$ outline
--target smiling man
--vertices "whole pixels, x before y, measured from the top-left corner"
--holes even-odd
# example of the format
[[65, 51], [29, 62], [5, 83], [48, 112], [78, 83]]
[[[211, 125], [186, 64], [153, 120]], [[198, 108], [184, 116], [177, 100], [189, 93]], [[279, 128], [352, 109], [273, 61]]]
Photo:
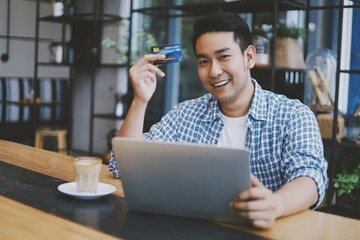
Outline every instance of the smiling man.
[[[194, 24], [194, 33], [192, 41], [197, 60], [199, 77], [208, 94], [196, 99], [186, 101], [177, 105], [146, 133], [142, 133], [146, 107], [156, 88], [156, 75], [162, 78], [165, 74], [152, 62], [166, 58], [164, 55], [145, 55], [129, 71], [134, 91], [134, 99], [118, 135], [160, 141], [187, 142], [216, 145], [236, 148], [245, 147], [250, 150], [251, 179], [252, 185], [249, 189], [234, 194], [234, 199], [228, 205], [234, 213], [244, 218], [251, 224], [259, 228], [270, 228], [277, 218], [289, 215], [310, 208], [317, 208], [323, 199], [325, 190], [327, 163], [323, 157], [323, 145], [316, 120], [309, 108], [297, 100], [292, 100], [262, 89], [251, 76], [250, 71], [255, 65], [256, 50], [252, 44], [251, 34], [245, 21], [237, 15], [230, 13], [217, 13], [197, 20]], [[116, 177], [120, 177], [113, 154], [108, 167]]]

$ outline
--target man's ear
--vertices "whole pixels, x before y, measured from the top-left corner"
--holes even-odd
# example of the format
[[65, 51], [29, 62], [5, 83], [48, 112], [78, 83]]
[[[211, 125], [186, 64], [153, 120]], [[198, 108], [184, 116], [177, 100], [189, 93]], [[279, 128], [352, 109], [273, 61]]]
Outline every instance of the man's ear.
[[244, 55], [247, 66], [247, 67], [249, 70], [253, 68], [255, 65], [256, 53], [256, 49], [253, 45], [249, 45], [245, 51], [244, 50]]

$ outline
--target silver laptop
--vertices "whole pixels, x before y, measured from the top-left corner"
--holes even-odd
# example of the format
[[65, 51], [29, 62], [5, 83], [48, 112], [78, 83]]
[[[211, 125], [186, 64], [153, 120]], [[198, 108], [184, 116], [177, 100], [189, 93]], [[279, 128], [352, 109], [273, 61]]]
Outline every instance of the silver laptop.
[[125, 195], [125, 201], [129, 210], [184, 217], [237, 223], [241, 221], [240, 217], [232, 214], [228, 205], [236, 193], [250, 186], [249, 150], [225, 148], [215, 146], [183, 143], [158, 142], [116, 137], [112, 141], [116, 160], [118, 165]]

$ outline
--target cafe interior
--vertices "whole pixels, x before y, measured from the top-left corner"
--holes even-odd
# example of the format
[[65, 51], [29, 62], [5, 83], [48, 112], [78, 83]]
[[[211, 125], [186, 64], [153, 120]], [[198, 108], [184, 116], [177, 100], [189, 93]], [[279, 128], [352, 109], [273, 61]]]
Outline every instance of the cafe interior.
[[[360, 29], [360, 0], [132, 0], [0, 0], [0, 233], [1, 239], [146, 239], [358, 239], [360, 232]], [[144, 55], [155, 51], [153, 46], [175, 45], [181, 47], [181, 60], [160, 66], [166, 77], [158, 77], [156, 89], [146, 109], [143, 129], [145, 133], [177, 104], [190, 99], [195, 99], [207, 93], [198, 77], [197, 62], [190, 40], [194, 19], [216, 12], [230, 12], [238, 14], [248, 23], [256, 50], [256, 63], [250, 74], [263, 89], [297, 100], [309, 107], [317, 120], [324, 149], [324, 157], [328, 165], [325, 198], [317, 209], [304, 211], [278, 219], [271, 228], [263, 230], [247, 224], [162, 214], [130, 211], [122, 177], [116, 179], [108, 168], [114, 146], [112, 141], [121, 127], [130, 107], [134, 94], [128, 70]], [[101, 160], [98, 190], [94, 195], [86, 195], [61, 188], [78, 181], [76, 163], [80, 157]], [[103, 194], [99, 193], [100, 186], [105, 188]], [[155, 190], [145, 189], [151, 195]], [[165, 193], [170, 189], [162, 188]], [[176, 177], [167, 175], [169, 179]]]

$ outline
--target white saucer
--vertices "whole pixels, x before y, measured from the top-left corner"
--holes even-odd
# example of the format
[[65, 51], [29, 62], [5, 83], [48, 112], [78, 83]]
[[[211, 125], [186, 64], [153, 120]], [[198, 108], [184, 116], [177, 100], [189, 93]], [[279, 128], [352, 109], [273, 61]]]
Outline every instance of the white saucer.
[[113, 193], [116, 189], [113, 185], [105, 183], [100, 183], [98, 184], [98, 188], [96, 193], [83, 193], [77, 192], [76, 186], [76, 182], [68, 182], [70, 183], [65, 183], [58, 186], [58, 190], [63, 193], [69, 195], [70, 195], [76, 198], [88, 200], [99, 198], [106, 195]]

